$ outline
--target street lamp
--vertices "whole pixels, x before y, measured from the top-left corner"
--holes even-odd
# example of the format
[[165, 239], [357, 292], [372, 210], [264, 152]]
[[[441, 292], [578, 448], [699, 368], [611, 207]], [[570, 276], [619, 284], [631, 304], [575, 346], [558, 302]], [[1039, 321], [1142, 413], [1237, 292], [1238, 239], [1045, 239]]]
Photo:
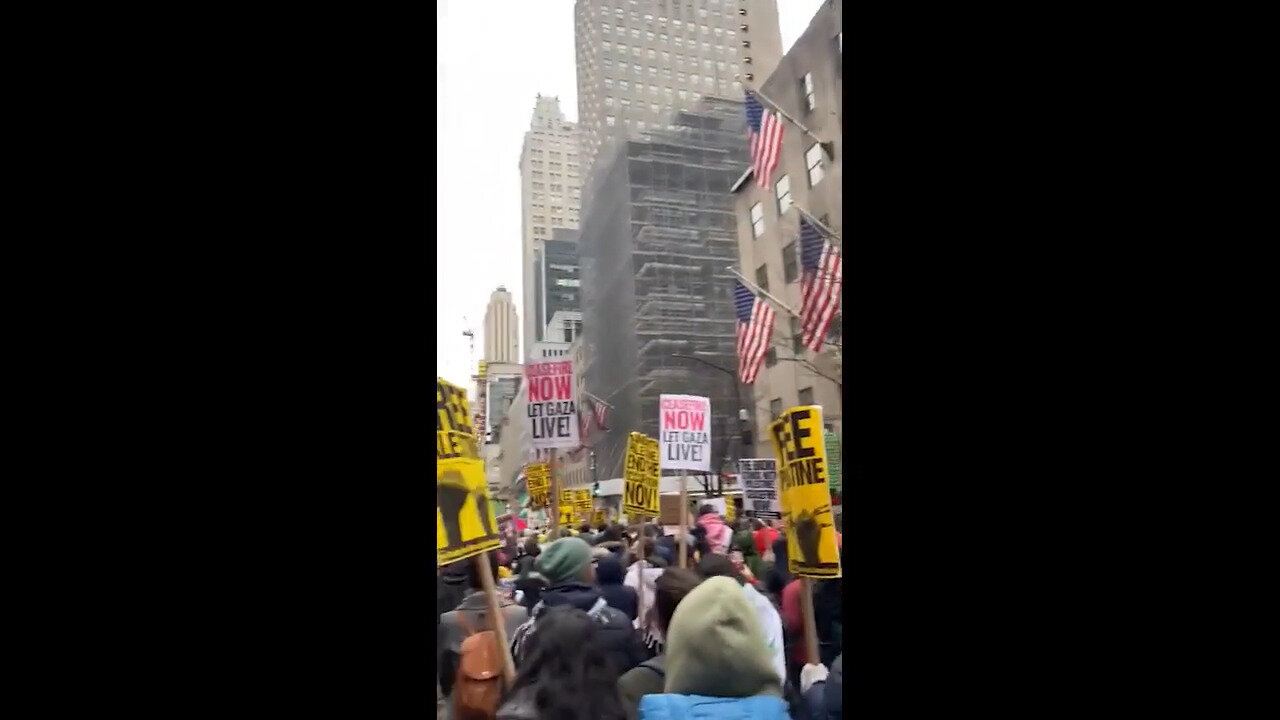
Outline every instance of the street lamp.
[[[743, 451], [752, 444], [751, 432], [749, 422], [751, 416], [748, 410], [742, 406], [742, 393], [737, 374], [732, 371], [697, 356], [673, 353], [672, 357], [693, 360], [729, 376], [734, 381], [739, 408], [737, 413], [740, 425], [738, 437]], [[719, 495], [723, 495], [722, 476], [722, 471], [716, 471], [715, 476], [715, 492]], [[726, 461], [729, 457], [729, 447], [726, 447]]]

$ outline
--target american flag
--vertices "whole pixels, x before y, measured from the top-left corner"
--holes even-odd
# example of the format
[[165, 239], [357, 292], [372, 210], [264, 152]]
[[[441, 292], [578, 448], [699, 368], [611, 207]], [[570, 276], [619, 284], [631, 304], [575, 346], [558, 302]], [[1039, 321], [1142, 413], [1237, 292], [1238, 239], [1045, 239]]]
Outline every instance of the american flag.
[[745, 108], [748, 124], [748, 135], [752, 170], [760, 187], [769, 188], [772, 172], [777, 166], [781, 150], [783, 134], [783, 124], [775, 112], [767, 111], [753, 94], [748, 91], [745, 98]]
[[801, 313], [802, 341], [805, 346], [815, 351], [820, 351], [829, 326], [839, 307], [842, 284], [841, 252], [834, 244], [822, 238], [817, 229], [802, 216], [800, 220], [800, 246], [802, 273], [801, 282]]
[[734, 303], [738, 321], [737, 330], [737, 353], [739, 364], [739, 377], [744, 384], [752, 384], [756, 378], [761, 364], [768, 351], [775, 320], [775, 312], [769, 304], [759, 298], [740, 282], [735, 281]]
[[591, 403], [595, 425], [603, 430], [609, 430], [607, 422], [610, 406], [597, 398], [590, 396]]

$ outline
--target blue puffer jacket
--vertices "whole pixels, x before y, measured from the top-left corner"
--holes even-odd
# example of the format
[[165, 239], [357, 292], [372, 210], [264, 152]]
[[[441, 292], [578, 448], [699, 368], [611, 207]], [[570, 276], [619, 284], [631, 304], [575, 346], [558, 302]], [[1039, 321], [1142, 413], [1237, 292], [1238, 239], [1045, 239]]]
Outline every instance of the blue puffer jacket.
[[772, 695], [763, 695], [741, 698], [731, 698], [696, 695], [650, 694], [642, 697], [639, 708], [640, 720], [790, 720], [787, 706], [783, 699]]

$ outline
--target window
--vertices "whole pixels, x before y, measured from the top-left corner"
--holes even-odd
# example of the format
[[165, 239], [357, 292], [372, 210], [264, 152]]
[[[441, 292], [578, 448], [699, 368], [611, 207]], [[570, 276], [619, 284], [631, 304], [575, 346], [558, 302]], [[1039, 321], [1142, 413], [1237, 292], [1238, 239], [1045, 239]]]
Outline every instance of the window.
[[811, 73], [806, 73], [801, 82], [802, 94], [804, 98], [804, 106], [807, 111], [812, 111], [816, 106], [816, 101], [813, 81]]
[[776, 348], [770, 347], [767, 352], [765, 358], [765, 363], [767, 367], [772, 367], [776, 365], [778, 361], [777, 357]]
[[604, 34], [611, 34], [611, 26], [607, 23], [602, 23], [602, 30]]
[[614, 98], [611, 96], [606, 96], [604, 104], [606, 107], [612, 108], [614, 105]]
[[631, 28], [631, 35], [633, 39], [640, 39], [640, 30], [637, 28]]
[[784, 276], [785, 282], [790, 283], [795, 282], [798, 277], [798, 261], [795, 242], [791, 242], [782, 249], [783, 256]]
[[815, 186], [824, 178], [824, 172], [822, 166], [822, 156], [823, 152], [820, 144], [815, 142], [805, 153], [806, 164], [808, 169], [808, 179], [810, 188]]
[[624, 80], [619, 80], [618, 84], [620, 89], [625, 90], [629, 90], [630, 86], [628, 81]]
[[770, 413], [772, 418], [778, 418], [781, 414], [783, 409], [781, 398], [775, 398], [770, 401]]
[[753, 238], [757, 238], [764, 234], [764, 223], [763, 212], [761, 203], [757, 202], [750, 207], [750, 220], [752, 227]]
[[799, 389], [799, 405], [814, 405], [813, 387], [807, 387]]
[[777, 207], [779, 217], [783, 216], [792, 205], [789, 177], [788, 175], [783, 175], [778, 180], [775, 186], [775, 193], [777, 200]]
[[[655, 34], [651, 31], [646, 31], [646, 39], [651, 42], [655, 40]], [[652, 50], [649, 52], [653, 52]]]
[[647, 57], [650, 59], [656, 59], [656, 54], [657, 54], [655, 50], [650, 47], [647, 51]]
[[756, 283], [763, 291], [768, 291], [769, 287], [768, 285], [767, 264], [761, 264], [756, 271]]
[[793, 316], [789, 318], [790, 330], [792, 337], [793, 354], [797, 357], [802, 357], [804, 349], [803, 338], [799, 319]]
[[613, 89], [613, 81], [609, 78], [604, 78], [604, 87], [607, 89]]
[[633, 46], [632, 50], [633, 52], [633, 56], [639, 58], [641, 55], [641, 48], [638, 46]]
[[606, 118], [606, 125], [609, 127], [614, 127], [615, 123], [615, 117], [612, 115], [607, 115]]

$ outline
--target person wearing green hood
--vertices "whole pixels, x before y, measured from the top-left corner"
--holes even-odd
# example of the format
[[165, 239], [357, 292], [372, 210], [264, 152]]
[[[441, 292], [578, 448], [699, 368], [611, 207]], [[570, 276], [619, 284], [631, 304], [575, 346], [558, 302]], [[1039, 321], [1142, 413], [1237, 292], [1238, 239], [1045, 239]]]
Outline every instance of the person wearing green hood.
[[673, 615], [667, 636], [664, 693], [644, 695], [640, 702], [639, 720], [681, 720], [685, 718], [714, 716], [722, 720], [790, 720], [779, 677], [773, 666], [759, 621], [737, 582], [729, 577], [711, 577], [700, 584], [681, 601]]
[[754, 585], [762, 585], [770, 569], [757, 552], [754, 537], [750, 531], [742, 531], [735, 534], [730, 548], [741, 553], [743, 562], [752, 575], [749, 581]]

